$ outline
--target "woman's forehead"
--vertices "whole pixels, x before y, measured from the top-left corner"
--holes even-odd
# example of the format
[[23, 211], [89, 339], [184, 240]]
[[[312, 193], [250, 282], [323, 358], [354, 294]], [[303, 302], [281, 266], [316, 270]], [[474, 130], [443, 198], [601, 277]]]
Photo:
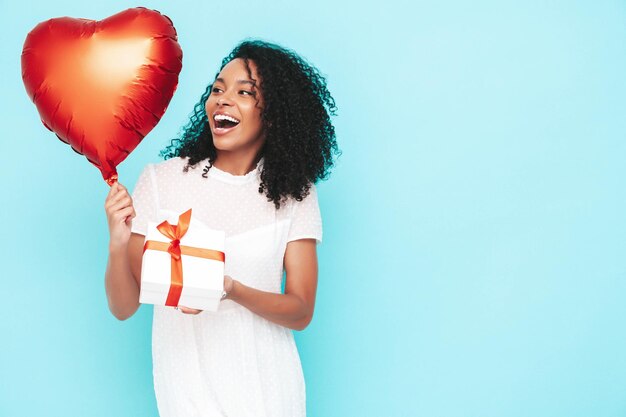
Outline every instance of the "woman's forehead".
[[256, 71], [256, 65], [253, 60], [248, 60], [248, 65], [250, 73], [246, 67], [246, 62], [240, 58], [236, 58], [228, 62], [220, 72], [217, 77], [227, 81], [230, 80], [250, 80], [250, 77], [252, 77], [252, 81], [258, 79]]

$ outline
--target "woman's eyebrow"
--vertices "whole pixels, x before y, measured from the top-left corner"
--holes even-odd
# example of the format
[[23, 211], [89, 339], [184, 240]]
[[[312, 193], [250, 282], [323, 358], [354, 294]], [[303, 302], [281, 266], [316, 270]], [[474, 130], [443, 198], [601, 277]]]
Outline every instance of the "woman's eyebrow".
[[[237, 84], [249, 84], [253, 86], [257, 85], [251, 80], [237, 80]], [[224, 79], [220, 77], [215, 80], [225, 84], [225, 83]]]

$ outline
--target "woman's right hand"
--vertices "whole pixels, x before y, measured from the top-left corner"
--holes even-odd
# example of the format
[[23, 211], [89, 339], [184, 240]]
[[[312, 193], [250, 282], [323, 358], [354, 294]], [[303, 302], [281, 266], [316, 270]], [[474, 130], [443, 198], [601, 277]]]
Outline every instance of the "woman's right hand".
[[109, 228], [110, 240], [110, 248], [119, 248], [127, 246], [131, 233], [132, 220], [136, 215], [132, 202], [132, 199], [125, 187], [116, 181], [112, 185], [105, 201], [105, 209]]

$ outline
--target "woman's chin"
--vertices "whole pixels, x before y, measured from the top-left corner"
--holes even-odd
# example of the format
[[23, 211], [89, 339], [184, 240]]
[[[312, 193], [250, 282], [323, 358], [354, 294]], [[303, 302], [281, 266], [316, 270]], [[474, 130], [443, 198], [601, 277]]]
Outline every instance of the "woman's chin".
[[227, 151], [229, 152], [247, 149], [256, 147], [259, 141], [264, 142], [264, 137], [260, 136], [255, 139], [251, 139], [248, 137], [241, 137], [244, 135], [236, 134], [226, 134], [224, 135], [213, 135], [212, 139], [214, 147], [219, 151]]
[[231, 138], [223, 136], [213, 136], [213, 143], [215, 148], [220, 151], [231, 151], [237, 148], [237, 142], [236, 138]]

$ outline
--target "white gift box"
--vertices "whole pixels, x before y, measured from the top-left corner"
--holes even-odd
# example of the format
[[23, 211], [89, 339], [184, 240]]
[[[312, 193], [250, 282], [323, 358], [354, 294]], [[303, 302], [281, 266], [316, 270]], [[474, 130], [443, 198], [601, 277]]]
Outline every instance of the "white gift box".
[[[188, 255], [181, 253], [183, 285], [178, 305], [208, 311], [217, 311], [219, 306], [223, 289], [224, 271], [224, 262]], [[171, 267], [172, 257], [167, 250], [160, 250], [146, 249], [143, 254], [141, 276], [141, 285], [139, 302], [145, 304], [165, 305], [171, 285], [172, 277]], [[225, 232], [211, 229], [194, 219], [192, 214], [187, 232], [180, 240], [180, 245], [217, 251], [224, 252], [225, 238]], [[179, 221], [179, 214], [166, 210], [160, 210], [160, 222], [149, 222], [145, 241], [155, 241], [170, 244], [171, 240], [156, 228], [162, 221], [166, 220], [175, 227]]]

